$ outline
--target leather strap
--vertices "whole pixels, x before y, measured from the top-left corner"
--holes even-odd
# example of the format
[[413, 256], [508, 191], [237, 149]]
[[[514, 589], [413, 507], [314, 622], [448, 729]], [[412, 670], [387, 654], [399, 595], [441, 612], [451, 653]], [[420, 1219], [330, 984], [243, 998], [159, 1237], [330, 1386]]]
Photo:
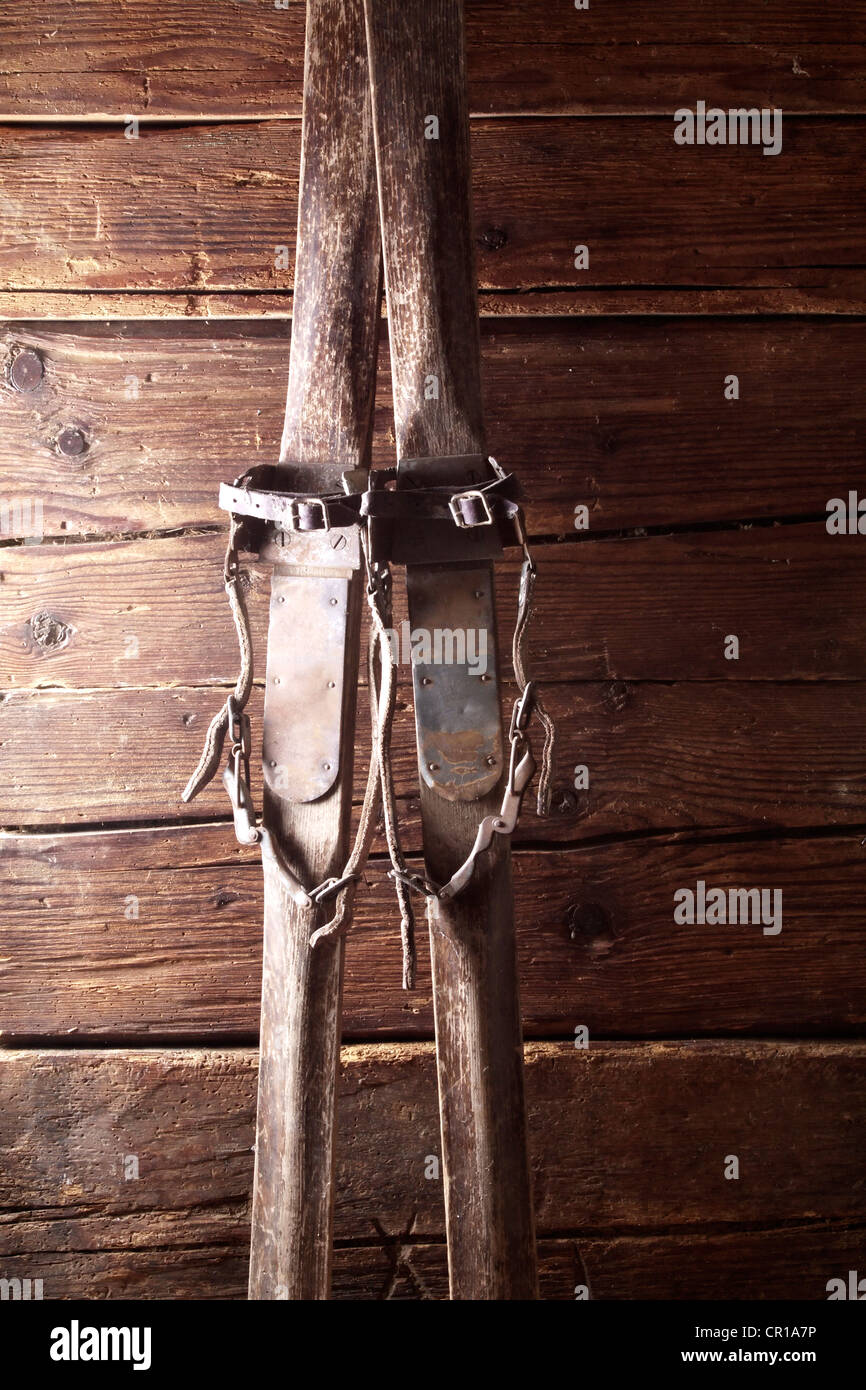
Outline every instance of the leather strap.
[[[250, 474], [233, 485], [220, 485], [219, 506], [233, 515], [275, 524], [283, 529], [306, 532], [361, 525], [367, 520], [451, 522], [459, 529], [472, 529], [515, 519], [519, 512], [520, 485], [514, 475], [498, 472], [493, 478], [476, 486], [459, 489], [449, 486], [391, 491], [380, 485], [360, 492], [312, 496], [253, 486]], [[262, 470], [255, 470], [256, 483], [262, 475]]]

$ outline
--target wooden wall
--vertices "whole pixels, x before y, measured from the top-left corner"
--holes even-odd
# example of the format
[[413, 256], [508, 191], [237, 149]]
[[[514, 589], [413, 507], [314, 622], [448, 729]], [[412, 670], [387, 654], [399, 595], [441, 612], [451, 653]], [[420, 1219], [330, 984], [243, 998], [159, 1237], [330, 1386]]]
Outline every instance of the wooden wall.
[[[862, 486], [866, 291], [863, 248], [866, 4], [780, 0], [719, 6], [615, 0], [579, 12], [569, 0], [466, 0], [484, 375], [491, 445], [526, 480], [542, 583], [533, 658], [561, 727], [552, 819], [525, 815], [514, 852], [528, 1083], [544, 1296], [567, 1300], [581, 1284], [596, 1298], [824, 1298], [827, 1281], [863, 1264], [866, 1059], [866, 752], [864, 539], [826, 533], [827, 500]], [[219, 482], [275, 455], [281, 427], [291, 325], [291, 270], [274, 269], [275, 246], [294, 247], [304, 6], [242, 1], [7, 0], [0, 15], [0, 1003], [0, 1277], [43, 1277], [46, 1297], [243, 1298], [260, 962], [261, 882], [254, 856], [236, 846], [219, 788], [184, 808], [178, 800], [211, 715], [235, 677], [235, 650], [220, 580]], [[401, 992], [396, 923], [379, 845], [348, 951], [336, 1228], [337, 1298], [442, 1298], [447, 1292], [441, 1182], [429, 1175], [438, 1146], [429, 967], [413, 996]], [[783, 151], [675, 146], [672, 111], [697, 102], [783, 108]], [[673, 893], [697, 883], [783, 889], [784, 929], [673, 923]], [[410, 849], [419, 851], [409, 688], [403, 690], [396, 742], [398, 785]], [[375, 459], [391, 458], [387, 343], [381, 365]], [[265, 567], [248, 574], [261, 673], [268, 586]], [[501, 565], [500, 603], [510, 612], [517, 567]], [[589, 790], [573, 789], [576, 765], [589, 766]], [[589, 270], [574, 269], [577, 244], [589, 246]], [[589, 531], [574, 530], [579, 504], [589, 507]], [[38, 503], [42, 539], [26, 532]]]

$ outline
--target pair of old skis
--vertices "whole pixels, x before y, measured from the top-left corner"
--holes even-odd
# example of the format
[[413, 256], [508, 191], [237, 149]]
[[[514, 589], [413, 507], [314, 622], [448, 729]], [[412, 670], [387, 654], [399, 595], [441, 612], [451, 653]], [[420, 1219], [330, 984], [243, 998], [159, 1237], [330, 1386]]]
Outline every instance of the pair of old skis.
[[[287, 412], [280, 459], [269, 493], [242, 483], [225, 491], [233, 528], [226, 582], [238, 618], [243, 602], [235, 550], [238, 514], [267, 523], [259, 553], [273, 564], [263, 741], [264, 803], [262, 827], [255, 828], [244, 766], [249, 746], [243, 707], [253, 680], [249, 658], [208, 754], [211, 776], [226, 733], [232, 744], [226, 776], [240, 837], [263, 842], [265, 905], [261, 1049], [250, 1281], [252, 1299], [319, 1299], [329, 1297], [334, 1153], [334, 1105], [339, 1056], [344, 941], [320, 926], [347, 917], [358, 866], [347, 876], [360, 615], [365, 583], [363, 524], [406, 569], [410, 623], [424, 630], [486, 628], [494, 645], [492, 566], [504, 521], [521, 524], [505, 479], [487, 469], [481, 401], [475, 274], [470, 216], [468, 128], [460, 0], [308, 0], [299, 221]], [[530, 699], [521, 700], [504, 752], [495, 661], [483, 676], [465, 666], [414, 665], [413, 672], [433, 980], [451, 1297], [461, 1299], [536, 1299], [536, 1256], [527, 1147], [508, 835], [533, 766], [523, 732]], [[368, 481], [383, 254], [399, 460], [395, 493]], [[534, 571], [526, 553], [520, 624], [525, 620]]]

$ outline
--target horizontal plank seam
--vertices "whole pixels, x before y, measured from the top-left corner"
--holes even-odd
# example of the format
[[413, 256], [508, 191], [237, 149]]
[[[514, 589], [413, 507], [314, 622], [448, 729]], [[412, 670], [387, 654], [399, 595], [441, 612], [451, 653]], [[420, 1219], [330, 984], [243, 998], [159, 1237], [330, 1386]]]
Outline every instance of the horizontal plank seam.
[[[84, 1051], [95, 1053], [121, 1050], [133, 1055], [148, 1050], [184, 1051], [195, 1052], [242, 1047], [258, 1051], [260, 1035], [246, 1031], [230, 1032], [163, 1032], [153, 1030], [140, 1034], [115, 1031], [89, 1035], [83, 1034], [67, 1039], [50, 1032], [31, 1034], [4, 1033], [0, 1039], [0, 1058], [7, 1052]], [[859, 1031], [844, 1034], [815, 1031], [801, 1033], [753, 1034], [741, 1029], [730, 1031], [719, 1027], [706, 1031], [695, 1029], [680, 1033], [673, 1031], [639, 1034], [613, 1031], [594, 1037], [586, 1051], [599, 1044], [613, 1045], [682, 1044], [707, 1042], [779, 1045], [785, 1044], [857, 1046], [866, 1045], [866, 1033]], [[407, 1034], [385, 1027], [378, 1030], [348, 1028], [342, 1033], [341, 1044], [344, 1048], [355, 1046], [404, 1046], [435, 1041], [432, 1025]], [[534, 1027], [524, 1027], [524, 1047], [537, 1042], [574, 1048], [574, 1034], [563, 1036], [547, 1034]], [[521, 929], [518, 922], [518, 940]]]
[[[187, 337], [210, 343], [215, 333], [208, 320], [181, 315], [176, 317], [145, 315], [71, 320], [65, 317], [39, 315], [30, 321], [35, 329], [46, 332], [56, 331], [71, 337], [88, 336], [102, 342], [110, 340], [116, 329], [134, 322], [146, 330], [138, 340]], [[728, 324], [748, 330], [770, 322], [788, 325], [795, 319], [810, 328], [823, 323], [838, 325], [854, 322], [866, 325], [866, 314], [824, 310], [814, 312], [767, 310], [760, 314], [733, 312], [724, 315]], [[240, 316], [218, 319], [225, 339], [230, 342], [258, 335], [263, 340], [290, 342], [286, 324], [280, 317]], [[541, 334], [560, 317], [569, 322], [579, 321], [582, 316], [538, 314], [499, 315], [487, 321], [490, 337], [499, 338], [510, 333], [522, 338], [533, 332]], [[60, 292], [64, 297], [68, 294], [80, 294], [98, 298], [134, 294], [150, 299], [171, 296], [209, 298], [210, 290], [161, 291], [69, 289]], [[292, 299], [292, 291], [251, 290], [215, 294], [220, 298], [272, 297]], [[630, 323], [656, 323], [662, 315], [650, 311], [628, 315]], [[688, 320], [700, 325], [709, 315], [701, 311], [673, 315], [677, 321]], [[622, 314], [611, 314], [610, 318], [618, 322]], [[599, 314], [593, 318], [603, 322], [607, 316]], [[0, 303], [8, 292], [0, 289]], [[16, 326], [21, 327], [22, 321], [15, 317]], [[0, 324], [7, 320], [0, 313]]]
[[[631, 1040], [596, 1038], [587, 1054], [604, 1050], [611, 1054], [630, 1054], [640, 1062], [656, 1061], [660, 1055], [682, 1054], [689, 1049], [703, 1057], [718, 1054], [726, 1056], [747, 1055], [750, 1050], [774, 1050], [781, 1054], [810, 1053], [813, 1057], [856, 1056], [866, 1061], [866, 1040], [839, 1038], [813, 1040], [739, 1036], [734, 1039], [677, 1039], [668, 1047], [664, 1039], [642, 1038]], [[90, 1059], [96, 1053], [120, 1061], [134, 1056], [137, 1061], [148, 1052], [153, 1060], [188, 1063], [188, 1054], [196, 1056], [203, 1062], [220, 1060], [224, 1064], [248, 1065], [251, 1071], [257, 1063], [257, 1049], [253, 1046], [214, 1047], [208, 1043], [195, 1050], [182, 1047], [154, 1046], [150, 1048], [104, 1047], [83, 1040], [66, 1049], [58, 1041], [39, 1051], [43, 1060], [48, 1061], [55, 1057], [66, 1061], [70, 1052], [77, 1051]], [[373, 1061], [371, 1053], [379, 1054], [378, 1061], [390, 1053], [401, 1052], [403, 1062], [410, 1057], [434, 1059], [435, 1049], [432, 1040], [414, 1038], [390, 1039], [369, 1043], [345, 1043], [343, 1062], [349, 1064]], [[569, 1057], [581, 1050], [573, 1048], [573, 1038], [564, 1043], [542, 1039], [525, 1040], [530, 1062], [547, 1057]], [[30, 1048], [12, 1049], [0, 1049], [0, 1057], [8, 1063], [21, 1059], [31, 1060], [35, 1050]]]
[[[636, 1241], [683, 1237], [695, 1238], [732, 1237], [739, 1235], [805, 1234], [838, 1235], [858, 1234], [866, 1228], [861, 1222], [830, 1218], [825, 1221], [803, 1222], [798, 1217], [773, 1223], [701, 1223], [643, 1228], [626, 1225], [606, 1228], [556, 1229], [538, 1228], [537, 1241], [543, 1243], [622, 1239]], [[8, 1250], [3, 1258], [37, 1258], [43, 1260], [58, 1256], [148, 1255], [186, 1252], [197, 1253], [246, 1251], [246, 1226], [239, 1230], [235, 1243], [229, 1237], [216, 1242], [149, 1244], [130, 1249], [128, 1245], [117, 1247], [102, 1245], [77, 1248], [65, 1246], [62, 1250]], [[444, 1236], [438, 1233], [401, 1233], [377, 1241], [364, 1237], [335, 1239], [333, 1249], [359, 1252], [388, 1250], [395, 1246], [447, 1248]]]
[[[73, 125], [76, 130], [122, 128], [134, 114], [141, 128], [175, 130], [191, 127], [247, 126], [251, 128], [280, 125], [301, 130], [301, 112], [269, 112], [152, 114], [145, 110], [134, 110], [134, 104], [128, 113], [98, 112], [55, 114], [0, 112], [0, 126], [59, 130]], [[590, 110], [491, 110], [476, 108], [469, 113], [472, 124], [517, 124], [530, 120], [564, 123], [609, 122], [644, 122], [671, 123], [673, 111], [653, 109]], [[806, 124], [817, 122], [825, 124], [859, 123], [866, 120], [866, 101], [864, 97], [864, 109], [856, 111], [834, 106], [827, 110], [785, 110], [785, 120]], [[652, 45], [659, 48], [671, 47], [767, 48], [768, 44], [747, 44], [691, 45], [666, 42]], [[32, 81], [35, 77], [56, 75], [51, 71], [22, 73], [0, 69], [0, 77], [25, 76]], [[634, 43], [616, 44], [574, 44], [576, 48], [604, 48], [606, 53], [615, 47], [636, 48]], [[846, 48], [858, 55], [864, 51], [863, 43], [830, 44], [829, 46]], [[99, 75], [130, 75], [127, 69], [102, 69]], [[166, 69], [167, 72], [200, 72], [196, 69]], [[827, 47], [828, 43], [815, 41], [816, 48]], [[63, 73], [65, 80], [72, 75], [70, 70]], [[800, 44], [798, 54], [808, 46]], [[550, 48], [563, 48], [560, 43]]]
[[110, 1203], [72, 1203], [68, 1205], [0, 1206], [0, 1218], [11, 1217], [43, 1221], [47, 1224], [62, 1220], [119, 1219], [142, 1216], [155, 1211], [165, 1215], [191, 1215], [214, 1210], [223, 1212], [242, 1209], [246, 1200], [245, 1195], [240, 1193], [233, 1197], [229, 1195], [185, 1203], [178, 1207], [173, 1207], [163, 1203], [152, 1205], [140, 1205], [129, 1208], [117, 1207]]
[[[559, 533], [530, 532], [528, 539], [536, 547], [561, 547], [565, 545], [591, 545], [596, 542], [625, 539], [641, 540], [650, 538], [696, 534], [724, 533], [826, 523], [827, 513], [822, 511], [796, 514], [772, 514], [743, 518], [716, 518], [703, 521], [690, 521], [608, 529], [593, 529], [581, 534], [570, 531]], [[38, 548], [49, 546], [57, 547], [87, 545], [123, 545], [154, 540], [193, 538], [208, 535], [221, 535], [227, 529], [219, 523], [200, 521], [172, 527], [100, 533], [88, 532], [43, 537]], [[0, 549], [34, 548], [31, 541], [22, 537], [0, 538]]]
[[[548, 679], [537, 681], [543, 689], [557, 688], [565, 693], [598, 690], [618, 684], [637, 689], [655, 687], [690, 690], [712, 686], [727, 690], [737, 686], [753, 688], [763, 686], [786, 689], [799, 687], [829, 689], [833, 687], [851, 689], [864, 685], [864, 677], [829, 674], [811, 677], [793, 676], [753, 676], [735, 673], [718, 676], [679, 678], [621, 675], [612, 670], [607, 676], [591, 679], [558, 680]], [[234, 681], [227, 679], [193, 684], [176, 683], [82, 687], [61, 683], [44, 683], [37, 686], [20, 686], [0, 691], [0, 704], [26, 699], [30, 701], [61, 695], [77, 701], [95, 695], [129, 695], [135, 693], [172, 694], [182, 695], [186, 692], [210, 691], [216, 693], [233, 687]], [[138, 822], [105, 821], [92, 823], [94, 829], [101, 824], [134, 828], [142, 824], [168, 824], [168, 821]], [[27, 834], [27, 827], [10, 825], [1, 828]], [[398, 703], [397, 712], [402, 713], [409, 707], [406, 703]], [[255, 678], [254, 686], [261, 686], [263, 678]], [[364, 689], [366, 684], [363, 675], [359, 688]], [[405, 795], [399, 795], [397, 800], [406, 800]]]
[[[54, 309], [48, 318], [35, 312], [5, 312], [3, 322], [17, 325], [82, 323], [88, 326], [101, 321], [159, 325], [180, 324], [276, 324], [292, 321], [292, 292], [253, 288], [212, 290], [117, 288], [111, 290], [59, 288], [51, 291], [29, 287], [0, 289], [0, 302], [11, 295], [38, 305], [47, 292], [74, 303], [76, 296], [95, 301], [123, 296], [148, 300], [155, 305], [164, 300], [186, 301], [188, 313], [162, 316], [154, 313], [109, 314], [103, 309], [83, 319], [79, 313], [60, 314]], [[482, 319], [498, 325], [516, 322], [542, 322], [669, 321], [681, 319], [760, 322], [846, 322], [863, 320], [862, 308], [817, 309], [764, 310], [752, 314], [741, 306], [728, 309], [707, 303], [700, 310], [665, 307], [634, 310], [611, 303], [603, 309], [560, 308], [548, 313], [505, 314], [491, 308], [503, 297], [519, 302], [524, 293], [531, 297], [532, 289], [479, 289], [479, 312]], [[594, 293], [607, 292], [627, 300], [630, 293], [652, 292], [690, 295], [711, 294], [721, 304], [727, 294], [749, 294], [763, 289], [784, 293], [785, 286], [669, 286], [590, 286]], [[191, 305], [217, 300], [245, 302], [257, 298], [287, 302], [285, 311], [271, 311], [257, 318], [208, 309], [206, 315], [191, 311]], [[584, 287], [551, 287], [548, 292], [553, 299], [559, 293], [578, 295]], [[800, 292], [807, 299], [819, 292], [807, 289]]]
[[181, 539], [210, 535], [221, 535], [229, 529], [218, 522], [195, 521], [171, 527], [111, 532], [87, 532], [41, 537], [37, 548], [33, 546], [32, 538], [16, 537], [5, 537], [0, 540], [0, 549], [21, 548], [40, 549], [44, 546], [60, 547], [77, 545], [119, 545], [152, 540]]
[[724, 533], [827, 523], [827, 515], [826, 511], [791, 514], [763, 514], [759, 516], [738, 518], [715, 518], [704, 521], [686, 521], [679, 523], [659, 523], [651, 525], [600, 530], [591, 528], [587, 532], [578, 533], [572, 530], [564, 533], [532, 533], [529, 538], [534, 546], [588, 545], [597, 542], [625, 539], [636, 539], [697, 534]]
[[[615, 831], [563, 841], [517, 837], [512, 847], [519, 853], [570, 853], [629, 843], [658, 841], [661, 848], [667, 845], [711, 845], [762, 843], [854, 838], [866, 835], [866, 823], [842, 822], [829, 825], [772, 827], [725, 831], [707, 826], [705, 831], [672, 827], [645, 828], [619, 832]], [[155, 821], [95, 822], [85, 826], [63, 824], [52, 826], [0, 827], [0, 835], [26, 843], [37, 838], [71, 838], [77, 835], [104, 836], [134, 832], [167, 832], [219, 827], [228, 833], [233, 831], [232, 822], [219, 817], [196, 819], [170, 819]], [[249, 859], [241, 860], [232, 857], [185, 866], [171, 865], [172, 872], [197, 871], [202, 869], [243, 868], [258, 869], [258, 860], [252, 853]], [[370, 853], [369, 861], [373, 863], [389, 862], [384, 850]], [[409, 859], [420, 859], [420, 851], [409, 851]], [[406, 802], [411, 797], [398, 797], [398, 802]]]
[[[751, 1047], [814, 1050], [819, 1058], [823, 1048], [837, 1048], [844, 1057], [855, 1057], [866, 1062], [866, 1035], [762, 1035], [739, 1032], [731, 1035], [722, 1033], [704, 1034], [689, 1033], [685, 1034], [658, 1035], [652, 1034], [594, 1036], [586, 1049], [575, 1048], [573, 1034], [563, 1037], [523, 1034], [524, 1049], [537, 1048], [559, 1048], [561, 1056], [571, 1056], [572, 1052], [591, 1054], [600, 1048], [631, 1049], [644, 1060], [641, 1050], [648, 1046], [679, 1050], [693, 1046], [699, 1049], [720, 1049], [731, 1055]], [[258, 1049], [258, 1034], [233, 1035], [224, 1044], [212, 1035], [195, 1033], [188, 1043], [173, 1035], [164, 1035], [161, 1042], [153, 1036], [139, 1041], [121, 1035], [115, 1042], [109, 1037], [78, 1037], [67, 1040], [47, 1034], [31, 1042], [8, 1039], [0, 1042], [0, 1060], [24, 1056], [61, 1057], [75, 1053], [121, 1057], [139, 1057], [145, 1054], [183, 1058], [183, 1054], [224, 1056], [226, 1052], [241, 1053], [248, 1060], [253, 1061]], [[434, 1040], [431, 1030], [430, 1035], [357, 1035], [347, 1032], [342, 1038], [341, 1046], [344, 1052], [353, 1048], [384, 1050], [395, 1048], [432, 1051]]]
[[[840, 1217], [817, 1218], [811, 1221], [794, 1217], [777, 1221], [711, 1222], [678, 1223], [653, 1227], [640, 1227], [627, 1224], [602, 1227], [567, 1228], [563, 1229], [538, 1227], [538, 1241], [606, 1240], [622, 1238], [637, 1240], [653, 1240], [670, 1236], [733, 1236], [743, 1234], [799, 1233], [844, 1234], [866, 1231], [866, 1224], [858, 1219], [850, 1221]], [[396, 1243], [401, 1246], [446, 1245], [445, 1237], [413, 1232], [396, 1234], [383, 1241], [375, 1242], [366, 1237], [334, 1239], [335, 1248], [350, 1250], [388, 1248]]]
[[[805, 296], [823, 293], [819, 287], [801, 287], [788, 284], [720, 283], [633, 282], [599, 283], [585, 278], [581, 283], [544, 283], [502, 287], [479, 285], [479, 298], [519, 298], [526, 296], [584, 295], [588, 291], [615, 296], [649, 291], [655, 293], [718, 294], [767, 292], [800, 293]], [[132, 296], [151, 299], [173, 297], [196, 301], [216, 297], [237, 298], [268, 297], [289, 300], [294, 296], [291, 287], [221, 286], [217, 284], [201, 287], [159, 287], [138, 285], [106, 288], [43, 284], [38, 286], [9, 283], [0, 287], [0, 293], [25, 296], [37, 302], [46, 294], [61, 295], [65, 298], [83, 297]], [[835, 269], [862, 268], [861, 263], [790, 263], [785, 266], [786, 270], [825, 268]], [[820, 309], [821, 316], [839, 318], [862, 317], [862, 309], [828, 311]], [[812, 317], [806, 310], [794, 309], [789, 312], [777, 311], [766, 316], [775, 318]], [[660, 311], [642, 310], [639, 317], [656, 318]], [[703, 318], [709, 316], [703, 311], [688, 316]], [[565, 313], [553, 317], [582, 317]], [[58, 316], [40, 316], [47, 322]], [[743, 317], [740, 309], [731, 315]], [[153, 316], [139, 315], [144, 321]], [[33, 314], [34, 321], [39, 321], [40, 315]], [[503, 320], [508, 315], [496, 315]], [[388, 317], [383, 308], [382, 318]]]
[[32, 1250], [8, 1250], [0, 1254], [1, 1259], [12, 1259], [31, 1258], [45, 1262], [56, 1257], [91, 1255], [97, 1257], [109, 1255], [117, 1255], [128, 1258], [132, 1255], [170, 1254], [187, 1252], [203, 1254], [220, 1251], [231, 1254], [241, 1249], [246, 1253], [248, 1235], [245, 1227], [239, 1231], [237, 1241], [233, 1243], [227, 1239], [212, 1244], [208, 1242], [126, 1246], [116, 1247], [103, 1245], [79, 1248], [66, 1246], [57, 1251], [40, 1249]]

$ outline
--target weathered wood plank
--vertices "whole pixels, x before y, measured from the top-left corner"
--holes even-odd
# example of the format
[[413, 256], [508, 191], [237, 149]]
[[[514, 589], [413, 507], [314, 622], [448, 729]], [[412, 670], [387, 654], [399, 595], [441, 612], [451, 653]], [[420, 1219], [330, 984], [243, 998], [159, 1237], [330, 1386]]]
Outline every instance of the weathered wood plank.
[[[751, 1299], [824, 1300], [828, 1278], [842, 1277], [862, 1259], [863, 1228], [815, 1222], [794, 1228], [652, 1236], [581, 1237], [539, 1242], [539, 1275], [541, 1298], [546, 1301], [574, 1300], [578, 1289], [588, 1286], [592, 1300]], [[1, 1277], [43, 1278], [45, 1299], [240, 1300], [246, 1298], [247, 1260], [244, 1228], [227, 1243], [201, 1238], [193, 1248], [182, 1248], [186, 1228], [174, 1219], [161, 1234], [166, 1244], [154, 1250], [129, 1248], [123, 1252], [81, 1249], [0, 1256]], [[448, 1299], [448, 1281], [445, 1245], [401, 1240], [401, 1232], [385, 1232], [379, 1245], [339, 1246], [334, 1251], [333, 1300], [395, 1300]]]
[[[37, 304], [29, 290], [0, 291], [0, 317], [4, 320], [32, 320], [35, 313], [44, 322], [60, 319], [79, 321], [107, 320], [122, 321], [182, 320], [186, 323], [245, 320], [253, 317], [263, 322], [283, 322], [292, 318], [293, 295], [289, 291], [213, 294], [191, 292], [77, 292], [73, 290], [41, 293]], [[516, 308], [504, 312], [530, 314], [536, 312], [521, 297], [515, 296]], [[713, 294], [710, 298], [713, 305], [721, 303]], [[671, 300], [671, 312], [677, 312]], [[748, 306], [743, 312], [754, 312]], [[750, 306], [757, 301], [750, 297]]]
[[[724, 105], [781, 105], [786, 112], [864, 109], [863, 24], [860, 14], [838, 2], [815, 10], [778, 0], [756, 7], [740, 0], [719, 11], [677, 0], [660, 10], [647, 0], [619, 10], [574, 12], [570, 6], [541, 6], [531, 0], [469, 0], [466, 9], [470, 104], [476, 112], [667, 112], [699, 91]], [[20, 118], [122, 116], [134, 111], [152, 119], [173, 116], [298, 116], [302, 85], [303, 3], [293, 0], [284, 9], [223, 0], [217, 13], [207, 0], [156, 0], [144, 11], [116, 0], [43, 0], [36, 25], [29, 0], [7, 0], [0, 23], [0, 112]]]
[[[586, 1025], [592, 1037], [734, 1034], [848, 1035], [866, 1023], [866, 933], [861, 906], [866, 880], [866, 858], [859, 833], [824, 838], [685, 843], [656, 838], [552, 852], [519, 851], [514, 855], [515, 905], [522, 1009], [526, 1036], [561, 1036]], [[48, 1037], [137, 1040], [191, 1037], [250, 1038], [258, 1028], [262, 901], [261, 872], [252, 851], [237, 846], [230, 825], [0, 838], [0, 893], [2, 897], [0, 1034], [9, 1042]], [[358, 897], [355, 927], [348, 944], [342, 1020], [347, 1037], [432, 1037], [429, 953], [420, 951], [418, 990], [409, 997], [401, 990], [398, 930], [393, 891], [382, 860], [372, 862]], [[674, 925], [674, 892], [700, 880], [709, 886], [775, 887], [782, 891], [782, 931], [766, 937], [760, 925]]]
[[[739, 1296], [752, 1289], [765, 1298], [796, 1289], [799, 1297], [826, 1298], [826, 1280], [846, 1271], [855, 1236], [862, 1240], [863, 1192], [850, 1175], [859, 1171], [864, 1139], [866, 1044], [742, 1043], [601, 1044], [582, 1053], [566, 1045], [532, 1044], [526, 1049], [527, 1087], [540, 1235], [571, 1236], [595, 1297], [663, 1297]], [[60, 1295], [174, 1295], [239, 1296], [244, 1261], [255, 1089], [255, 1053], [228, 1051], [0, 1053], [3, 1271], [58, 1278]], [[439, 1140], [432, 1045], [353, 1046], [343, 1052], [336, 1204], [337, 1240], [373, 1244], [405, 1233], [421, 1244], [442, 1240], [442, 1183], [424, 1177]], [[375, 1296], [365, 1273], [370, 1255], [343, 1252], [337, 1286]], [[725, 1181], [724, 1164], [730, 1153], [740, 1157], [740, 1181]]]
[[[816, 1224], [799, 1228], [708, 1234], [696, 1231], [677, 1236], [615, 1237], [540, 1241], [539, 1246], [540, 1297], [544, 1300], [570, 1300], [587, 1290], [593, 1300], [771, 1299], [820, 1300], [828, 1296], [824, 1270], [833, 1270], [828, 1278], [845, 1277], [862, 1253], [863, 1229]], [[376, 1274], [384, 1266], [384, 1279], [374, 1276], [373, 1251], [337, 1250], [335, 1265], [335, 1297], [446, 1298], [445, 1252], [441, 1246], [390, 1242], [378, 1254]]]
[[[866, 193], [858, 123], [844, 118], [787, 122], [782, 155], [767, 159], [758, 148], [675, 146], [672, 120], [564, 118], [481, 121], [473, 126], [474, 221], [480, 287], [490, 291], [536, 290], [540, 309], [545, 292], [666, 286], [696, 289], [757, 289], [809, 294], [814, 305], [843, 304], [849, 313], [866, 305], [859, 211]], [[276, 267], [275, 248], [286, 245], [291, 267], [294, 248], [299, 141], [297, 123], [143, 128], [139, 140], [126, 140], [121, 130], [9, 126], [0, 133], [4, 150], [4, 236], [0, 248], [0, 289], [37, 292], [113, 290], [211, 292], [287, 289], [292, 271]], [[580, 243], [590, 246], [590, 270], [575, 271], [574, 248]]]
[[[866, 576], [857, 537], [829, 535], [822, 523], [596, 541], [537, 546], [540, 603], [531, 645], [534, 675], [544, 680], [856, 680], [862, 676], [866, 617]], [[186, 686], [234, 682], [239, 658], [222, 584], [223, 536], [213, 535], [80, 545], [8, 546], [0, 550], [0, 655], [7, 689], [24, 691], [47, 687], [98, 689]], [[270, 581], [270, 568], [251, 559], [246, 568], [259, 678], [264, 673], [264, 642]], [[497, 591], [504, 632], [514, 610], [520, 564], [512, 558], [497, 564]], [[401, 583], [394, 614], [402, 676], [409, 685], [410, 635]], [[477, 634], [464, 647], [479, 667], [492, 658]], [[730, 637], [738, 638], [738, 657], [730, 657]]]
[[[855, 317], [863, 313], [863, 304], [831, 289], [760, 286], [721, 289], [717, 288], [638, 286], [545, 291], [541, 293], [529, 289], [499, 292], [481, 291], [478, 302], [480, 319], [592, 318], [613, 316], [682, 315], [737, 316], [793, 315]], [[181, 320], [185, 323], [242, 321], [254, 318], [261, 322], [286, 322], [292, 318], [293, 296], [291, 290], [212, 293], [207, 291], [39, 291], [38, 298], [27, 288], [0, 292], [0, 320], [31, 321], [37, 313], [46, 321], [60, 320], [91, 321], [98, 320]]]
[[[575, 505], [588, 505], [592, 530], [815, 514], [858, 477], [864, 411], [854, 384], [866, 374], [866, 324], [857, 320], [687, 319], [505, 322], [482, 324], [482, 375], [491, 449], [519, 474], [528, 491], [527, 518], [534, 534], [573, 532]], [[283, 416], [289, 324], [273, 323], [4, 324], [0, 336], [6, 355], [0, 375], [4, 423], [0, 438], [0, 494], [7, 509], [39, 496], [44, 535], [91, 535], [226, 523], [217, 506], [217, 483], [277, 455]], [[393, 461], [390, 366], [385, 348], [380, 356], [374, 458], [380, 466]], [[22, 349], [39, 353], [45, 373], [36, 389], [22, 394], [7, 385], [9, 367]], [[84, 457], [65, 457], [52, 446], [61, 429], [73, 423], [83, 429], [89, 447]], [[724, 381], [731, 371], [740, 377], [740, 400], [724, 400]], [[256, 399], [253, 413], [237, 410], [237, 399]]]
[[[226, 546], [224, 534], [135, 542], [7, 547], [0, 551], [0, 571], [3, 575], [0, 645], [5, 680], [9, 686], [82, 688], [193, 685], [234, 679], [241, 659], [224, 591], [221, 558]], [[260, 665], [259, 675], [263, 675], [271, 568], [251, 561], [245, 568], [246, 586]]]
[[[539, 679], [653, 679], [718, 680], [857, 679], [863, 674], [862, 643], [854, 610], [861, 604], [862, 566], [855, 537], [829, 535], [824, 522], [803, 525], [593, 542], [539, 548], [539, 615], [532, 646], [534, 672]], [[500, 565], [500, 582], [512, 577], [514, 561]]]
[[[866, 824], [866, 712], [860, 683], [697, 682], [676, 684], [613, 682], [547, 687], [546, 699], [558, 721], [559, 735], [553, 818], [538, 820], [530, 803], [521, 820], [521, 839], [566, 842], [590, 836], [676, 830], [743, 831]], [[198, 759], [202, 737], [221, 695], [214, 689], [144, 691], [10, 693], [0, 704], [0, 767], [4, 776], [3, 823], [8, 828], [190, 819], [178, 800], [181, 790]], [[405, 706], [395, 724], [395, 774], [405, 816], [407, 848], [418, 847], [416, 754]], [[226, 816], [223, 787], [211, 786], [196, 799], [196, 819]], [[589, 790], [572, 791], [574, 766], [589, 767]], [[261, 729], [261, 704], [258, 690], [249, 705], [255, 729]], [[253, 788], [260, 805], [260, 776], [254, 768]], [[359, 765], [363, 764], [364, 746], [359, 740]]]

